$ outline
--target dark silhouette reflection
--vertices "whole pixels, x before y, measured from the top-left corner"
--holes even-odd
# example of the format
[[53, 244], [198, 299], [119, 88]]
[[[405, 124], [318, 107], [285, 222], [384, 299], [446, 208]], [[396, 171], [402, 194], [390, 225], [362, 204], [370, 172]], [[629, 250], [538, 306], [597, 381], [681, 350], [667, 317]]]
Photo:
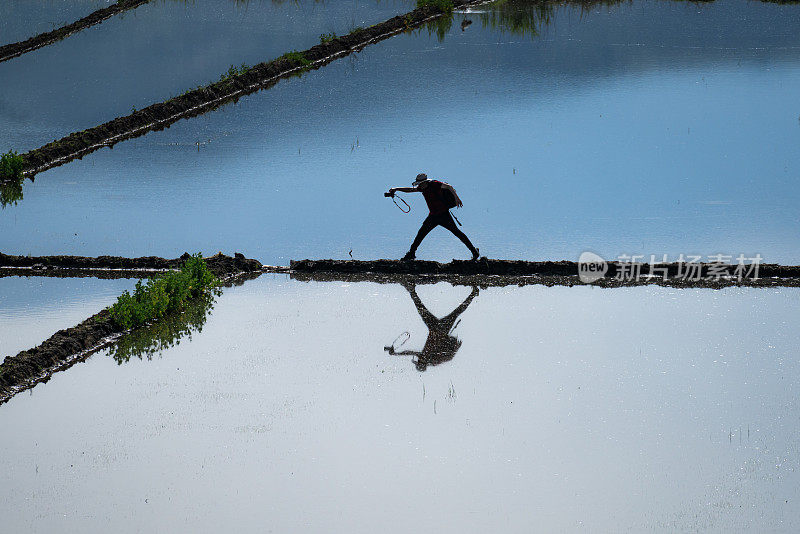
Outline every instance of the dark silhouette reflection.
[[[418, 296], [414, 282], [402, 282], [403, 287], [408, 291], [419, 314], [429, 331], [428, 337], [422, 350], [418, 351], [405, 350], [400, 352], [396, 350], [394, 344], [383, 348], [391, 355], [411, 356], [417, 370], [421, 372], [425, 371], [429, 365], [437, 365], [452, 360], [459, 349], [462, 343], [452, 332], [456, 325], [459, 317], [468, 307], [479, 292], [478, 286], [472, 286], [472, 292], [463, 302], [450, 313], [442, 318], [438, 318], [429, 311]], [[407, 331], [400, 336], [407, 336]]]
[[150, 325], [133, 331], [119, 339], [110, 349], [109, 353], [119, 365], [128, 361], [132, 358], [145, 359], [150, 360], [162, 351], [179, 344], [182, 338], [188, 337], [190, 341], [194, 332], [201, 332], [206, 322], [208, 313], [213, 309], [216, 294], [209, 294], [201, 297], [187, 305], [183, 312], [167, 316]]

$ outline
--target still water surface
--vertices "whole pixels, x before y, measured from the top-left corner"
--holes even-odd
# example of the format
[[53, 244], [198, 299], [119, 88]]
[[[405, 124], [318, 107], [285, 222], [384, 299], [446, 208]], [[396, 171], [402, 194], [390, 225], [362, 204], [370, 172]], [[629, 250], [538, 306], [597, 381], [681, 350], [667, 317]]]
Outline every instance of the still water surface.
[[[623, 254], [667, 255], [762, 254], [764, 261], [800, 264], [800, 108], [795, 97], [800, 87], [800, 8], [734, 0], [709, 4], [640, 1], [588, 10], [560, 6], [541, 19], [526, 19], [525, 34], [510, 32], [510, 24], [495, 24], [499, 11], [466, 14], [475, 22], [462, 32], [459, 15], [443, 39], [426, 30], [389, 39], [350, 57], [210, 113], [41, 174], [34, 184], [26, 183], [24, 201], [0, 211], [0, 250], [11, 252], [179, 256], [182, 252], [241, 251], [266, 263], [287, 264], [289, 259], [308, 257], [401, 257], [426, 211], [420, 198], [409, 199], [414, 211], [404, 216], [380, 193], [392, 185], [407, 185], [419, 170], [454, 183], [466, 205], [459, 213], [468, 236], [490, 257], [573, 260], [586, 249], [610, 258]], [[59, 105], [64, 86], [56, 83], [51, 100], [34, 97], [46, 110], [37, 116], [64, 122], [59, 135], [75, 129], [86, 108]], [[436, 229], [420, 249], [418, 257], [442, 260], [469, 255], [448, 233]], [[124, 105], [153, 100], [160, 75], [128, 79]], [[103, 103], [103, 94], [84, 88], [98, 114], [83, 126], [112, 117], [114, 107]], [[164, 45], [133, 53], [139, 66], [162, 54]], [[150, 9], [204, 13], [203, 7], [155, 3]], [[299, 32], [298, 49], [320, 31], [315, 26], [311, 35]], [[102, 53], [95, 57], [116, 64], [115, 55]], [[9, 135], [28, 136], [26, 128], [10, 129]], [[223, 37], [231, 26], [212, 23]]]
[[24, 40], [44, 32], [48, 32], [71, 23], [86, 16], [95, 10], [107, 7], [112, 3], [106, 0], [4, 0], [0, 9], [0, 46], [7, 44]]
[[[0, 514], [8, 531], [79, 532], [88, 530], [197, 532], [226, 530], [381, 531], [516, 532], [544, 531], [793, 532], [800, 528], [797, 500], [800, 496], [800, 426], [798, 422], [800, 302], [796, 289], [677, 290], [655, 287], [616, 289], [541, 287], [473, 289], [466, 287], [297, 282], [280, 275], [268, 275], [224, 292], [200, 333], [148, 360], [134, 357], [120, 365], [105, 352], [0, 406], [0, 478], [14, 482], [0, 486]], [[457, 309], [451, 356], [418, 371], [421, 355], [391, 355], [387, 347], [404, 332], [396, 351], [424, 352], [431, 347], [425, 309], [440, 319]]]
[[103, 280], [92, 278], [2, 277], [0, 281], [0, 362], [5, 356], [15, 355], [20, 351], [35, 347], [58, 330], [74, 326], [113, 303], [122, 292], [133, 288], [136, 281], [127, 279]]
[[[341, 35], [358, 26], [367, 26], [409, 10], [411, 0], [351, 0], [321, 3], [311, 0], [286, 2], [266, 1], [202, 0], [190, 1], [158, 0], [118, 15], [56, 43], [0, 64], [0, 76], [3, 89], [0, 93], [0, 149], [4, 152], [10, 147], [22, 153], [64, 136], [131, 113], [133, 108], [140, 109], [218, 79], [230, 66], [251, 65], [270, 60], [295, 49], [302, 50], [319, 43], [320, 34], [333, 32]], [[40, 13], [27, 13], [28, 17], [42, 18]], [[0, 5], [0, 16], [6, 9]]]

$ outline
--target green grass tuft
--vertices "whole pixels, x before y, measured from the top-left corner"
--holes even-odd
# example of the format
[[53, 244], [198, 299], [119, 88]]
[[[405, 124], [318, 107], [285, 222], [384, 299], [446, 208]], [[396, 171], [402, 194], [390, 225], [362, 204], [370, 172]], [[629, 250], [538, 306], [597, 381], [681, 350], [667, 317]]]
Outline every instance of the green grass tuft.
[[332, 33], [325, 33], [321, 34], [319, 38], [321, 44], [329, 43], [330, 42], [337, 38], [337, 36], [335, 32], [330, 32]]
[[305, 67], [310, 65], [311, 61], [306, 58], [302, 53], [295, 50], [296, 51], [289, 52], [280, 57], [284, 59], [298, 63]]
[[453, 0], [417, 0], [416, 5], [417, 8], [424, 8], [426, 7], [433, 8], [445, 13], [451, 13], [454, 8]]
[[126, 328], [134, 328], [163, 317], [168, 313], [182, 310], [190, 300], [217, 291], [219, 281], [209, 270], [201, 254], [197, 253], [187, 260], [178, 272], [172, 272], [149, 280], [145, 283], [137, 282], [134, 293], [124, 292], [110, 310], [112, 320], [119, 326]]
[[23, 157], [13, 150], [11, 150], [0, 157], [0, 180], [19, 180], [22, 176], [24, 161]]

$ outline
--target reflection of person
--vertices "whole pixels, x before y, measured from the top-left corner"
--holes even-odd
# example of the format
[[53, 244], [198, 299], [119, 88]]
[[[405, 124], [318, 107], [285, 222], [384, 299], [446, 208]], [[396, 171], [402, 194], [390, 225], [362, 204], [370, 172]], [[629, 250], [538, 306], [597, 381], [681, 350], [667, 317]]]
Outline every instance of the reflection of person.
[[457, 319], [468, 307], [479, 291], [477, 286], [473, 286], [471, 294], [456, 308], [449, 314], [440, 319], [434, 316], [425, 306], [417, 294], [414, 284], [403, 284], [410, 295], [418, 312], [429, 331], [427, 339], [422, 351], [404, 351], [396, 352], [393, 345], [385, 348], [390, 355], [410, 355], [415, 357], [414, 363], [418, 371], [425, 371], [428, 365], [437, 365], [452, 360], [462, 343], [452, 332]]
[[462, 207], [462, 202], [451, 185], [435, 180], [428, 180], [427, 175], [422, 173], [416, 177], [411, 187], [390, 188], [386, 196], [393, 196], [397, 191], [406, 193], [421, 192], [426, 200], [430, 213], [424, 221], [408, 252], [402, 260], [409, 260], [414, 259], [417, 248], [430, 231], [440, 225], [450, 231], [464, 243], [472, 254], [472, 259], [476, 260], [479, 256], [479, 250], [473, 245], [469, 239], [457, 226], [444, 199], [445, 190], [451, 193], [457, 207]]

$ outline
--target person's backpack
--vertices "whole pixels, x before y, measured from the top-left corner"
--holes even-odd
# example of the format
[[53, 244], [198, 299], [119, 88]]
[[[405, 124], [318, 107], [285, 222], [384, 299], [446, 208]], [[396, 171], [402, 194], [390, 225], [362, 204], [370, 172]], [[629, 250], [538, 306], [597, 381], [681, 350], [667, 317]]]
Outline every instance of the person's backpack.
[[447, 209], [451, 209], [457, 207], [457, 202], [456, 197], [453, 192], [454, 190], [451, 185], [437, 180], [433, 180], [439, 187], [441, 197]]

